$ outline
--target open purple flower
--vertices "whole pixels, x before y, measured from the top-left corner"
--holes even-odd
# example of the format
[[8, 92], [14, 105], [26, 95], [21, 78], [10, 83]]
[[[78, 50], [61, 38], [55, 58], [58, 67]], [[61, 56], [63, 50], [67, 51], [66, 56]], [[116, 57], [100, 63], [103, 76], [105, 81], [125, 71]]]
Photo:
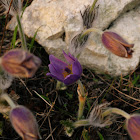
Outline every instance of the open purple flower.
[[66, 85], [68, 85], [72, 84], [77, 81], [80, 77], [82, 72], [82, 68], [81, 65], [77, 59], [73, 57], [70, 53], [68, 54], [66, 54], [63, 50], [63, 54], [68, 63], [68, 64], [60, 60], [54, 56], [52, 55], [49, 56], [50, 62], [49, 67], [50, 73], [45, 74], [48, 76], [50, 76], [62, 82]]

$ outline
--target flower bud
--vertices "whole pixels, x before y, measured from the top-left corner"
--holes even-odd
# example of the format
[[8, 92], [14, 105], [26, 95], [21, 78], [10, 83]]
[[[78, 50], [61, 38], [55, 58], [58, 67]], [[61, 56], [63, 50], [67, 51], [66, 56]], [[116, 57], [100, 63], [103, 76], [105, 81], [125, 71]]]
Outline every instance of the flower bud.
[[127, 58], [131, 58], [132, 56], [133, 50], [131, 48], [135, 45], [133, 44], [128, 44], [122, 37], [117, 34], [113, 32], [107, 32], [107, 31], [103, 33], [102, 36], [102, 41], [105, 47], [111, 52], [118, 56]]
[[28, 52], [21, 49], [15, 49], [11, 50], [4, 54], [4, 56], [2, 56], [1, 60], [1, 64], [4, 70], [8, 72], [10, 74], [16, 77], [27, 78], [32, 77], [35, 73], [41, 64], [41, 60], [39, 58], [32, 54]]
[[39, 134], [38, 127], [35, 117], [33, 115], [30, 110], [23, 106], [18, 106], [14, 108], [13, 108], [10, 113], [10, 120], [12, 124], [12, 125], [16, 131], [22, 138], [24, 140], [37, 140], [39, 138]]
[[126, 123], [127, 129], [130, 135], [133, 140], [139, 140], [140, 138], [140, 115], [135, 114], [133, 115], [128, 119]]

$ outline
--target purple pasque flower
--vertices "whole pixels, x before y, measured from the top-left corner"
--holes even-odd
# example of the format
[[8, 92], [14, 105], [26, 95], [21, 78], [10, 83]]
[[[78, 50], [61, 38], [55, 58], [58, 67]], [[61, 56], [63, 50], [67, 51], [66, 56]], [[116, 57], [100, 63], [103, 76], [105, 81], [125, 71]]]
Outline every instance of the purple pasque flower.
[[21, 105], [19, 106], [17, 106], [11, 110], [10, 115], [10, 120], [12, 124], [12, 125], [16, 131], [22, 138], [24, 140], [38, 140], [38, 139], [40, 136], [38, 128], [38, 125], [36, 119], [30, 110], [25, 107]]
[[132, 47], [133, 49], [134, 44], [130, 44], [125, 41], [121, 36], [116, 33], [108, 31], [105, 31], [102, 35], [102, 42], [105, 47], [111, 52], [116, 55], [121, 57], [130, 58], [132, 57], [133, 52]]
[[133, 140], [139, 140], [140, 138], [140, 115], [138, 114], [135, 114], [131, 115], [131, 116], [126, 122], [126, 126], [128, 131], [130, 135]]
[[29, 52], [22, 49], [13, 49], [9, 51], [4, 54], [1, 58], [1, 66], [2, 66], [4, 70], [13, 76], [23, 78], [28, 78], [32, 77], [40, 66], [41, 65], [41, 61], [38, 57], [34, 55]]
[[70, 85], [77, 81], [80, 77], [82, 72], [82, 68], [81, 65], [77, 59], [73, 57], [70, 53], [68, 54], [66, 54], [63, 50], [63, 54], [68, 63], [68, 64], [60, 60], [54, 56], [52, 55], [49, 56], [50, 62], [49, 67], [50, 73], [45, 74], [48, 76], [50, 76], [62, 82], [66, 85]]

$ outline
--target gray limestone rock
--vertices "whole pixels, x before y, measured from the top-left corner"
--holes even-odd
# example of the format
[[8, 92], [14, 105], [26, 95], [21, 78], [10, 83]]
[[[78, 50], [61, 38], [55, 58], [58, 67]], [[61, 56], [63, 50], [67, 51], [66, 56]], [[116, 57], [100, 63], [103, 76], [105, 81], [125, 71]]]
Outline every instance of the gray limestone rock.
[[117, 33], [123, 37], [128, 43], [133, 44], [134, 42], [134, 46], [133, 51], [134, 51], [133, 56], [131, 59], [125, 58], [120, 57], [113, 54], [105, 48], [102, 44], [100, 37], [100, 35], [91, 34], [87, 43], [87, 46], [82, 54], [81, 53], [80, 61], [83, 62], [82, 64], [88, 67], [96, 70], [97, 72], [102, 73], [107, 73], [113, 76], [124, 75], [128, 74], [130, 71], [135, 70], [135, 69], [139, 63], [140, 55], [140, 46], [139, 48], [140, 42], [140, 15], [139, 17], [140, 11], [140, 6], [137, 8], [136, 9], [124, 14], [120, 17], [114, 22], [112, 27], [109, 30]]
[[[127, 42], [131, 44], [135, 44], [134, 49], [133, 57], [131, 59], [123, 58], [117, 56], [108, 51], [103, 45], [101, 41], [101, 35], [97, 33], [91, 33], [86, 43], [86, 47], [83, 51], [79, 59], [82, 65], [89, 68], [94, 70], [99, 73], [107, 73], [113, 76], [124, 75], [128, 74], [128, 73], [136, 68], [139, 62], [140, 52], [140, 46], [139, 48], [140, 40], [140, 5], [140, 0], [99, 0], [96, 4], [96, 8], [95, 17], [93, 22], [93, 26], [102, 30], [106, 30], [107, 29], [113, 31], [117, 33], [124, 38]], [[88, 5], [92, 5], [93, 0], [34, 0], [30, 6], [26, 8], [25, 12], [24, 12], [22, 20], [23, 26], [25, 33], [28, 37], [33, 37], [36, 31], [38, 30], [36, 38], [37, 42], [42, 45], [49, 54], [52, 54], [61, 59], [63, 59], [62, 50], [66, 50], [68, 52], [70, 45], [69, 46], [70, 41], [75, 34], [80, 32], [84, 30], [82, 18], [80, 12], [82, 13]], [[11, 22], [9, 28], [11, 29], [14, 27]], [[65, 38], [61, 37], [65, 34]]]

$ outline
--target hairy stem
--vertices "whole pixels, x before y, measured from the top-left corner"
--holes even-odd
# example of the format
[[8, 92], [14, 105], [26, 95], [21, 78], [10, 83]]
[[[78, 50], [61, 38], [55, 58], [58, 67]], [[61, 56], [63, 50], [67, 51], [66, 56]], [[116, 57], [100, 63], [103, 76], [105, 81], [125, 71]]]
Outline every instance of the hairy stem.
[[78, 90], [77, 88], [79, 102], [78, 116], [78, 120], [80, 120], [83, 115], [83, 113], [85, 105], [86, 100], [86, 96], [83, 85], [79, 79], [78, 81]]
[[78, 116], [78, 120], [80, 120], [83, 115], [84, 107], [85, 107], [86, 97], [79, 96], [79, 103]]
[[127, 119], [131, 118], [130, 117], [130, 115], [124, 111], [120, 109], [116, 108], [110, 108], [108, 109], [104, 112], [103, 112], [102, 116], [104, 117], [112, 113], [116, 114], [121, 115]]
[[1, 95], [1, 98], [5, 99], [11, 107], [12, 108], [16, 107], [16, 106], [10, 97], [5, 93]]
[[78, 86], [80, 93], [81, 96], [84, 97], [85, 97], [86, 94], [85, 93], [83, 85], [81, 81], [79, 79], [78, 82]]
[[99, 29], [95, 28], [90, 28], [86, 30], [82, 33], [82, 34], [80, 38], [81, 41], [84, 37], [86, 35], [92, 32], [96, 32], [100, 34], [102, 34], [104, 32]]
[[89, 123], [88, 119], [82, 119], [84, 120], [79, 120], [73, 123], [73, 126], [76, 128], [82, 126], [88, 126], [89, 124]]

